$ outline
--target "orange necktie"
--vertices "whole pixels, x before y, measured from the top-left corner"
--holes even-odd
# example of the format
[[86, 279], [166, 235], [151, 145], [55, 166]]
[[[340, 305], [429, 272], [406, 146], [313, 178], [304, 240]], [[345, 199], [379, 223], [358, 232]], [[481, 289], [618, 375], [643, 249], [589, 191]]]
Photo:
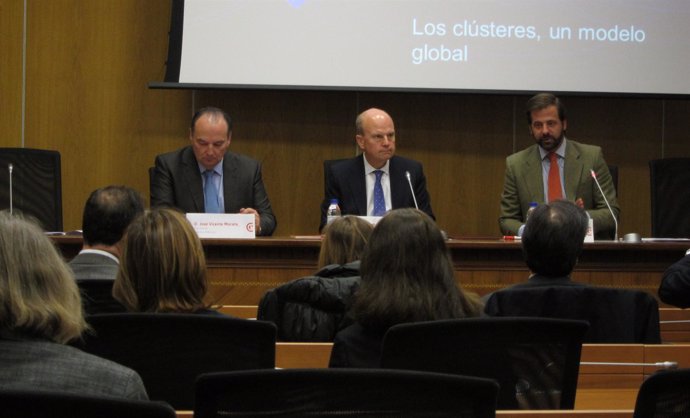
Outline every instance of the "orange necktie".
[[554, 152], [550, 152], [549, 155], [550, 162], [550, 166], [548, 180], [548, 201], [551, 202], [555, 200], [562, 199], [562, 191], [560, 175], [560, 171], [558, 163], [558, 155]]

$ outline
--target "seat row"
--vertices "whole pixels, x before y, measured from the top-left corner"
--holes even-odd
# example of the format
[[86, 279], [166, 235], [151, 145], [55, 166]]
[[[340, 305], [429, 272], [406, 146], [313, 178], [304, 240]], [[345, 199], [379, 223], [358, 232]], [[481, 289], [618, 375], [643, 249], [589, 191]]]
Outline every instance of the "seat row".
[[[384, 341], [381, 365], [387, 369], [406, 369], [487, 378], [498, 382], [497, 409], [564, 409], [574, 408], [583, 337], [588, 325], [580, 321], [528, 318], [480, 318], [404, 324], [391, 328]], [[115, 361], [136, 370], [141, 376], [151, 399], [168, 401], [176, 410], [188, 410], [194, 407], [194, 381], [200, 374], [251, 369], [272, 369], [276, 366], [288, 368], [316, 368], [325, 366], [331, 344], [276, 344], [276, 330], [272, 323], [214, 316], [171, 314], [106, 314], [93, 316], [89, 320], [95, 332], [83, 341], [82, 348], [89, 352]], [[628, 392], [637, 391], [641, 378], [629, 382]], [[690, 361], [682, 360], [681, 366], [690, 366]]]

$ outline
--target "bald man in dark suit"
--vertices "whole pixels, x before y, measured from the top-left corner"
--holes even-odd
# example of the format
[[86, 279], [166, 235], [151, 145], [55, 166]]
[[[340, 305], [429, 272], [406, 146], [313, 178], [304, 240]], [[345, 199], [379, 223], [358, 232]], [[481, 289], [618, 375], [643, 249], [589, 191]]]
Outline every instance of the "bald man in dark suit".
[[[362, 216], [378, 216], [384, 213], [376, 213], [374, 191], [377, 170], [383, 172], [379, 174], [385, 205], [384, 212], [393, 209], [408, 207], [415, 207], [415, 197], [419, 208], [434, 218], [431, 206], [422, 164], [411, 159], [395, 156], [396, 144], [395, 130], [392, 118], [383, 110], [372, 108], [361, 113], [356, 119], [356, 140], [362, 154], [353, 158], [336, 162], [326, 166], [325, 198], [322, 204], [320, 230], [326, 223], [326, 211], [332, 198], [338, 199], [342, 214], [350, 214]], [[414, 193], [414, 197], [406, 176], [408, 172]]]

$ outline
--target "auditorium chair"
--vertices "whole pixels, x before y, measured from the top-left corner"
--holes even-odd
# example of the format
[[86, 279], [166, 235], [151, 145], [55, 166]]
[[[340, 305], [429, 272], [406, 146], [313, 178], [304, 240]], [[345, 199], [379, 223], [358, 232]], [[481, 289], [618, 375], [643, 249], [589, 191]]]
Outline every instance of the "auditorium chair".
[[486, 418], [495, 417], [497, 384], [490, 380], [463, 376], [413, 371], [373, 369], [291, 369], [287, 370], [262, 370], [207, 374], [197, 379], [194, 418], [241, 417], [304, 417], [447, 417]]
[[[61, 159], [58, 151], [23, 148], [0, 148], [0, 208], [5, 209], [10, 208], [10, 199], [12, 203], [13, 212], [21, 213], [35, 217], [45, 231], [63, 231], [61, 180]], [[10, 177], [10, 165], [12, 166], [12, 173]], [[10, 192], [10, 178], [12, 186]]]
[[498, 409], [572, 409], [574, 405], [582, 343], [588, 325], [582, 321], [535, 318], [476, 318], [445, 320], [400, 324], [390, 328], [384, 337], [380, 367], [391, 369], [404, 369], [474, 376], [496, 380], [500, 386], [497, 405]]
[[634, 414], [634, 418], [685, 418], [690, 417], [690, 369], [683, 369], [679, 370], [668, 370], [660, 371], [648, 377], [642, 384], [639, 390], [636, 401]]
[[639, 290], [584, 286], [538, 286], [507, 288], [494, 292], [488, 299], [485, 306], [485, 314], [494, 317], [510, 317], [521, 316], [569, 319], [586, 321], [591, 325], [584, 338], [584, 343], [624, 343], [657, 344], [661, 342], [660, 334], [658, 302], [651, 294]]
[[115, 280], [93, 279], [81, 279], [76, 281], [80, 290], [84, 312], [87, 315], [106, 313], [110, 313], [125, 312], [125, 308], [120, 303], [116, 301], [112, 295], [112, 288]]
[[651, 227], [652, 237], [667, 238], [690, 238], [690, 216], [688, 216], [688, 207], [690, 207], [690, 158], [667, 158], [649, 161], [651, 206]]
[[87, 320], [93, 331], [84, 335], [83, 341], [75, 345], [87, 352], [114, 361], [137, 371], [142, 378], [150, 399], [166, 401], [176, 409], [193, 409], [194, 382], [197, 376], [203, 373], [251, 369], [274, 368], [275, 358], [276, 328], [274, 324], [262, 321], [254, 321], [223, 316], [167, 313], [114, 313], [88, 316]]
[[16, 390], [0, 389], [0, 414], [4, 417], [39, 418], [175, 418], [176, 414], [172, 407], [163, 402], [139, 401], [109, 397], [101, 397], [81, 395], [62, 392], [35, 390]]

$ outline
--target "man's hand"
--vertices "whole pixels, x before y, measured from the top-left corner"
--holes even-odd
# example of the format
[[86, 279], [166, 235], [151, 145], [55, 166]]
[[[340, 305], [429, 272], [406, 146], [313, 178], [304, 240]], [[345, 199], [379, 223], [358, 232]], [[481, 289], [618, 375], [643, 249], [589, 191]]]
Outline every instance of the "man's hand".
[[251, 208], [241, 208], [239, 213], [242, 214], [254, 214], [255, 218], [255, 230], [257, 234], [261, 232], [260, 216], [258, 212], [255, 209]]

